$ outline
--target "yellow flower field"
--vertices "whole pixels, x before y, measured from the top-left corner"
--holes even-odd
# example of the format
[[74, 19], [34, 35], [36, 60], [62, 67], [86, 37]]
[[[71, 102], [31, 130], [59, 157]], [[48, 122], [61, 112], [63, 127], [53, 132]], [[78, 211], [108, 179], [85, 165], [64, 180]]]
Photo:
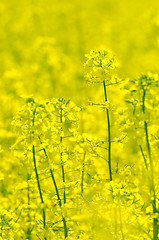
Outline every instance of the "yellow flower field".
[[155, 0], [150, 1], [104, 0], [72, 0], [68, 1], [32, 0], [22, 1], [6, 0], [0, 2], [0, 158], [0, 240], [117, 240], [159, 240], [159, 165], [158, 161], [159, 147], [159, 15], [159, 2]]

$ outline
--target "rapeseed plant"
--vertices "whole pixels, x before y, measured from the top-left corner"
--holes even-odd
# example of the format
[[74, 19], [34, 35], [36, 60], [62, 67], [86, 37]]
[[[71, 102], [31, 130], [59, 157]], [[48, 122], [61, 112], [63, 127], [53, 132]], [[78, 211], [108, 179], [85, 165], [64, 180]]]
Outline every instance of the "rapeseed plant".
[[[61, 98], [44, 100], [33, 97], [25, 97], [26, 102], [19, 110], [15, 116], [12, 124], [16, 131], [16, 141], [11, 148], [19, 168], [19, 179], [22, 183], [17, 186], [14, 193], [18, 196], [18, 206], [12, 211], [8, 209], [1, 213], [1, 237], [6, 238], [10, 236], [11, 240], [18, 233], [19, 238], [34, 239], [96, 239], [106, 238], [113, 239], [135, 239], [138, 235], [142, 239], [150, 238], [154, 240], [158, 239], [158, 193], [153, 165], [156, 157], [152, 158], [151, 139], [154, 152], [158, 146], [158, 128], [154, 129], [158, 116], [155, 110], [159, 99], [153, 94], [158, 85], [157, 74], [142, 75], [137, 79], [131, 80], [127, 79], [123, 82], [111, 72], [118, 65], [115, 57], [108, 51], [91, 51], [85, 66], [89, 69], [88, 80], [97, 83], [102, 83], [104, 91], [104, 103], [90, 103], [106, 111], [107, 120], [108, 140], [101, 140], [94, 136], [87, 133], [81, 132], [80, 121], [81, 108], [76, 106], [72, 101]], [[132, 137], [136, 142], [143, 158], [147, 175], [149, 188], [142, 190], [134, 168], [143, 171], [142, 164], [135, 167], [136, 163], [121, 168], [117, 163], [116, 169], [112, 171], [111, 152], [111, 143], [116, 142], [123, 142], [123, 138], [112, 139], [111, 135], [110, 112], [110, 104], [107, 97], [107, 86], [117, 85], [121, 82], [120, 86], [124, 93], [124, 98], [120, 101], [126, 106], [117, 109], [117, 113], [121, 118], [116, 122], [127, 137], [127, 142]], [[108, 180], [103, 173], [103, 160], [108, 161], [109, 176]], [[101, 155], [108, 150], [108, 160]], [[131, 104], [131, 108], [127, 108], [126, 104]], [[26, 226], [21, 228], [22, 221]], [[85, 107], [85, 114], [89, 113]], [[152, 131], [150, 136], [148, 129]], [[145, 191], [149, 195], [145, 197]], [[13, 214], [8, 218], [9, 213]], [[87, 222], [90, 223], [87, 229]]]
[[[159, 140], [158, 81], [157, 74], [159, 61], [158, 52], [159, 48], [158, 33], [158, 1], [143, 1], [111, 1], [107, 0], [79, 1], [55, 1], [53, 5], [50, 0], [42, 1], [15, 1], [7, 0], [0, 3], [0, 18], [1, 22], [0, 35], [1, 42], [0, 51], [0, 141], [0, 239], [8, 240], [77, 239], [99, 239], [158, 240], [158, 212], [159, 201], [158, 186], [159, 177], [158, 159]], [[84, 75], [82, 65], [86, 53], [98, 45], [108, 46], [108, 49], [91, 50], [87, 56]], [[109, 48], [114, 50], [122, 63], [118, 69], [119, 62]], [[153, 73], [140, 74], [149, 71]]]
[[[133, 115], [137, 118], [133, 120], [139, 119], [137, 120], [139, 121], [135, 123], [137, 131], [143, 134], [143, 137], [138, 138], [139, 142], [139, 146], [146, 170], [147, 174], [150, 194], [150, 201], [152, 205], [152, 212], [153, 226], [152, 230], [153, 234], [153, 239], [158, 239], [158, 212], [156, 191], [158, 191], [157, 189], [154, 172], [154, 164], [155, 158], [153, 157], [153, 153], [151, 147], [151, 140], [153, 142], [153, 137], [154, 139], [156, 134], [155, 131], [159, 128], [156, 126], [155, 128], [156, 120], [158, 120], [158, 115], [156, 111], [156, 107], [158, 106], [158, 100], [155, 95], [154, 90], [158, 89], [158, 78], [157, 74], [147, 73], [149, 74], [143, 74], [136, 79], [130, 81], [132, 84], [132, 89], [130, 89], [131, 99], [126, 101], [132, 104], [133, 108]], [[151, 128], [154, 132], [155, 133], [151, 133]], [[153, 91], [153, 96], [152, 94]]]
[[[114, 70], [118, 65], [118, 63], [115, 57], [110, 51], [106, 50], [99, 50], [101, 51], [96, 50], [92, 50], [89, 54], [85, 54], [88, 59], [85, 64], [85, 65], [87, 69], [86, 80], [93, 83], [101, 83], [103, 84], [104, 92], [104, 96], [105, 102], [102, 104], [96, 104], [98, 105], [105, 109], [106, 110], [108, 135], [108, 160], [109, 174], [110, 182], [112, 179], [112, 173], [111, 154], [111, 145], [112, 141], [111, 137], [111, 133], [110, 112], [110, 103], [108, 102], [107, 91], [107, 87], [111, 85], [117, 84], [120, 80], [116, 76], [112, 74], [112, 70]], [[97, 105], [93, 103], [92, 103], [93, 105]]]

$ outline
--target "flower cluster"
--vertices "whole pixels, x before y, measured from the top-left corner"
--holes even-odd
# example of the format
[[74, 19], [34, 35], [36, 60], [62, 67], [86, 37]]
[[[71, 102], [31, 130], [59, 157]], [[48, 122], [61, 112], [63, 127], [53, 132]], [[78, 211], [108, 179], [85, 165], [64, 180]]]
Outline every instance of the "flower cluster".
[[99, 82], [106, 81], [106, 83], [110, 85], [116, 83], [117, 81], [117, 77], [114, 75], [112, 75], [112, 71], [116, 69], [118, 66], [119, 65], [117, 60], [113, 53], [108, 50], [104, 50], [106, 49], [98, 51], [99, 50], [91, 50], [90, 53], [85, 55], [87, 58], [88, 59], [85, 64], [86, 70], [87, 68], [86, 80], [94, 83]]

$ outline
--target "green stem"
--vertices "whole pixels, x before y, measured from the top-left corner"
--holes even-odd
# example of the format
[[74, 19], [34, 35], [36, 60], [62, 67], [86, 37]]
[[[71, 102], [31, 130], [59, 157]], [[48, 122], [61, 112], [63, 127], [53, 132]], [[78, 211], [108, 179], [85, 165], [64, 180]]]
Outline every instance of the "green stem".
[[82, 167], [82, 171], [81, 184], [81, 192], [83, 195], [83, 191], [84, 179], [84, 174], [85, 164], [85, 160], [86, 152], [84, 152], [83, 163]]
[[53, 171], [50, 167], [50, 172], [51, 176], [55, 189], [58, 200], [59, 205], [61, 208], [62, 205], [59, 193], [58, 189], [54, 175]]
[[142, 108], [144, 114], [145, 112], [145, 103], [146, 91], [147, 90], [143, 89], [143, 97], [142, 102], [143, 100]]
[[[51, 176], [55, 189], [58, 200], [59, 205], [61, 208], [62, 205], [59, 193], [55, 179], [52, 169], [50, 169]], [[68, 233], [67, 225], [65, 217], [62, 216], [62, 219], [64, 227], [64, 235], [66, 239], [68, 235]]]
[[[146, 138], [147, 148], [149, 157], [150, 165], [151, 176], [151, 180], [150, 185], [151, 183], [151, 189], [153, 193], [152, 208], [153, 206], [153, 214], [157, 213], [156, 200], [155, 186], [154, 183], [154, 173], [153, 162], [151, 156], [151, 150], [149, 141], [148, 130], [147, 122], [145, 121], [144, 120], [144, 125]], [[153, 218], [153, 240], [157, 240], [158, 238], [158, 220], [157, 218]]]
[[122, 220], [121, 207], [120, 202], [119, 205], [119, 209], [120, 223], [120, 227], [122, 238], [122, 240], [124, 240], [125, 239], [123, 231], [123, 225]]
[[2, 221], [1, 226], [0, 236], [2, 237], [3, 228], [2, 223], [3, 223], [3, 219], [1, 215], [1, 223]]
[[62, 219], [64, 227], [64, 234], [65, 240], [68, 236], [68, 232], [67, 225], [65, 217], [64, 218], [62, 214]]
[[[35, 154], [35, 147], [33, 144], [32, 148], [33, 154], [33, 159], [35, 172], [36, 176], [37, 184], [39, 192], [41, 203], [44, 204], [44, 202], [41, 188], [40, 184], [39, 177], [37, 169], [36, 159]], [[46, 223], [46, 216], [45, 211], [43, 206], [43, 224], [45, 229]]]
[[[41, 203], [44, 204], [44, 202], [41, 188], [40, 183], [38, 172], [37, 167], [36, 160], [35, 147], [36, 146], [32, 145], [33, 160], [34, 164], [34, 168], [37, 182], [38, 189], [40, 197]], [[44, 230], [46, 226], [46, 215], [44, 207], [44, 205], [42, 210], [43, 216], [43, 220]], [[33, 118], [32, 123], [33, 121], [33, 126], [34, 128], [35, 121], [36, 107], [33, 113]], [[46, 239], [48, 238], [44, 237], [45, 240], [48, 240]], [[33, 133], [34, 135], [34, 130]]]
[[[54, 175], [53, 171], [50, 167], [50, 172], [51, 176], [55, 189], [58, 200], [58, 203], [61, 208], [62, 204], [60, 196], [57, 185]], [[64, 229], [64, 237], [67, 238], [68, 236], [68, 232], [67, 225], [65, 217], [64, 218], [62, 214], [62, 218]], [[47, 160], [49, 161], [49, 159], [45, 148], [43, 148], [44, 153]], [[42, 142], [40, 138], [41, 137], [38, 137], [40, 141], [41, 145], [42, 143]]]
[[[157, 213], [158, 211], [156, 205], [156, 195], [155, 191], [154, 176], [154, 170], [153, 163], [151, 155], [151, 149], [149, 140], [148, 129], [147, 121], [145, 119], [144, 123], [144, 127], [146, 140], [147, 149], [149, 158], [150, 166], [150, 175], [151, 173], [150, 182], [150, 192], [154, 193], [153, 194], [152, 206], [153, 210], [153, 214]], [[153, 240], [157, 240], [158, 238], [158, 220], [157, 218], [153, 218]], [[143, 102], [142, 106], [143, 114], [145, 113], [145, 103], [146, 91], [147, 90], [143, 89]], [[148, 170], [148, 165], [147, 168]]]
[[144, 120], [144, 125], [145, 131], [146, 141], [148, 153], [150, 164], [151, 177], [151, 181], [153, 193], [155, 191], [154, 184], [154, 171], [153, 164], [151, 156], [151, 150], [149, 141], [148, 130], [147, 122], [145, 121]]
[[145, 156], [141, 145], [140, 146], [139, 145], [142, 156], [143, 157], [146, 169], [148, 172], [148, 166], [147, 161]]
[[[64, 205], [66, 203], [66, 199], [65, 184], [65, 174], [63, 160], [63, 152], [61, 152], [60, 155], [61, 161], [62, 175], [63, 184], [64, 186], [63, 185], [64, 189], [63, 196], [64, 201]], [[62, 114], [63, 116], [62, 110], [62, 106], [61, 106], [60, 121], [60, 122], [62, 125]], [[60, 137], [60, 142], [61, 146], [63, 142], [63, 138], [61, 135]], [[62, 126], [61, 126], [61, 130], [62, 130]]]
[[29, 184], [30, 176], [31, 175], [27, 174], [27, 191], [28, 205], [28, 220], [29, 226], [27, 230], [27, 239], [30, 240], [31, 240], [31, 228], [30, 224], [31, 220], [30, 211], [30, 185]]
[[114, 208], [114, 212], [115, 226], [115, 232], [114, 230], [115, 234], [116, 238], [117, 236], [118, 231], [117, 233], [118, 229], [117, 215], [117, 207]]
[[[112, 177], [111, 164], [111, 137], [110, 122], [109, 109], [107, 108], [106, 110], [107, 118], [108, 134], [108, 161], [109, 171], [110, 181], [112, 181]], [[105, 100], [107, 103], [108, 98], [107, 100], [107, 94], [105, 81], [103, 81], [104, 91]]]

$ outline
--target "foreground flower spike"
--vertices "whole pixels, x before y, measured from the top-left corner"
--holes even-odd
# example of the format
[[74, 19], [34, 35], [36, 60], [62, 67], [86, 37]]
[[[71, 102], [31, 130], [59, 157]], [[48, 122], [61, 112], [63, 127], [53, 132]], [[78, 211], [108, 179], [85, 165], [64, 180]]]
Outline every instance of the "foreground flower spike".
[[[155, 160], [153, 150], [154, 150], [153, 143], [153, 138], [157, 135], [157, 131], [156, 120], [158, 120], [157, 112], [158, 108], [158, 96], [156, 93], [158, 89], [159, 84], [158, 79], [158, 74], [147, 73], [149, 74], [142, 74], [136, 79], [130, 80], [129, 86], [127, 90], [128, 90], [129, 94], [129, 98], [126, 103], [131, 103], [133, 107], [133, 116], [135, 117], [134, 124], [136, 125], [135, 128], [138, 129], [142, 126], [143, 132], [143, 136], [138, 136], [139, 142], [139, 148], [144, 161], [145, 167], [147, 173], [149, 185], [149, 189], [151, 198], [152, 211], [153, 217], [153, 238], [154, 240], [158, 239], [158, 219], [155, 214], [158, 214], [157, 198], [156, 188], [157, 188], [155, 181], [155, 177], [154, 160]], [[153, 135], [151, 132], [153, 128]], [[132, 87], [130, 87], [132, 83]], [[156, 136], [155, 139], [156, 142]]]
[[[118, 62], [116, 58], [111, 51], [105, 49], [101, 50], [91, 50], [90, 53], [85, 55], [88, 59], [85, 64], [86, 69], [87, 73], [86, 76], [86, 80], [93, 83], [103, 83], [105, 104], [108, 103], [107, 88], [107, 86], [113, 85], [118, 83], [119, 81], [117, 77], [118, 76], [113, 75], [112, 72], [114, 70], [119, 66]], [[112, 181], [112, 175], [111, 156], [111, 134], [110, 115], [110, 111], [108, 107], [106, 107], [107, 122], [108, 136], [108, 161], [109, 173], [110, 181]]]
[[101, 83], [104, 81], [106, 85], [111, 85], [118, 82], [118, 77], [117, 79], [115, 75], [112, 75], [114, 69], [115, 70], [118, 66], [119, 64], [116, 58], [111, 51], [104, 49], [99, 51], [95, 50], [91, 50], [90, 53], [85, 55], [88, 59], [85, 64], [85, 65], [87, 72], [86, 76], [86, 80], [93, 83]]
[[[16, 127], [17, 132], [19, 132], [16, 143], [11, 147], [15, 151], [20, 148], [22, 154], [21, 157], [21, 161], [29, 171], [32, 178], [36, 177], [37, 186], [41, 204], [39, 210], [40, 214], [39, 225], [42, 228], [44, 239], [48, 240], [47, 235], [47, 231], [50, 226], [50, 216], [49, 212], [51, 211], [55, 212], [52, 222], [56, 221], [60, 224], [62, 221], [63, 226], [60, 225], [58, 230], [60, 234], [63, 228], [64, 235], [64, 239], [68, 238], [70, 226], [68, 229], [67, 224], [68, 220], [67, 209], [69, 204], [73, 204], [72, 202], [74, 191], [70, 189], [79, 181], [78, 175], [69, 175], [69, 172], [79, 171], [81, 167], [81, 163], [80, 158], [76, 159], [74, 147], [79, 144], [77, 140], [79, 137], [77, 132], [78, 128], [78, 113], [80, 112], [80, 108], [75, 105], [72, 101], [62, 98], [47, 100], [41, 100], [30, 97], [26, 99], [26, 102], [18, 112], [15, 117], [12, 124]], [[54, 202], [51, 201], [51, 206], [50, 203], [50, 196], [47, 194], [50, 190], [54, 192], [53, 194], [55, 198]], [[48, 189], [44, 186], [43, 180], [51, 178]], [[77, 195], [79, 190], [74, 189]], [[41, 219], [41, 209], [42, 211], [42, 222]], [[53, 190], [52, 188], [50, 184], [53, 184]], [[59, 170], [61, 165], [61, 171]], [[34, 169], [34, 175], [33, 172], [33, 167]]]

